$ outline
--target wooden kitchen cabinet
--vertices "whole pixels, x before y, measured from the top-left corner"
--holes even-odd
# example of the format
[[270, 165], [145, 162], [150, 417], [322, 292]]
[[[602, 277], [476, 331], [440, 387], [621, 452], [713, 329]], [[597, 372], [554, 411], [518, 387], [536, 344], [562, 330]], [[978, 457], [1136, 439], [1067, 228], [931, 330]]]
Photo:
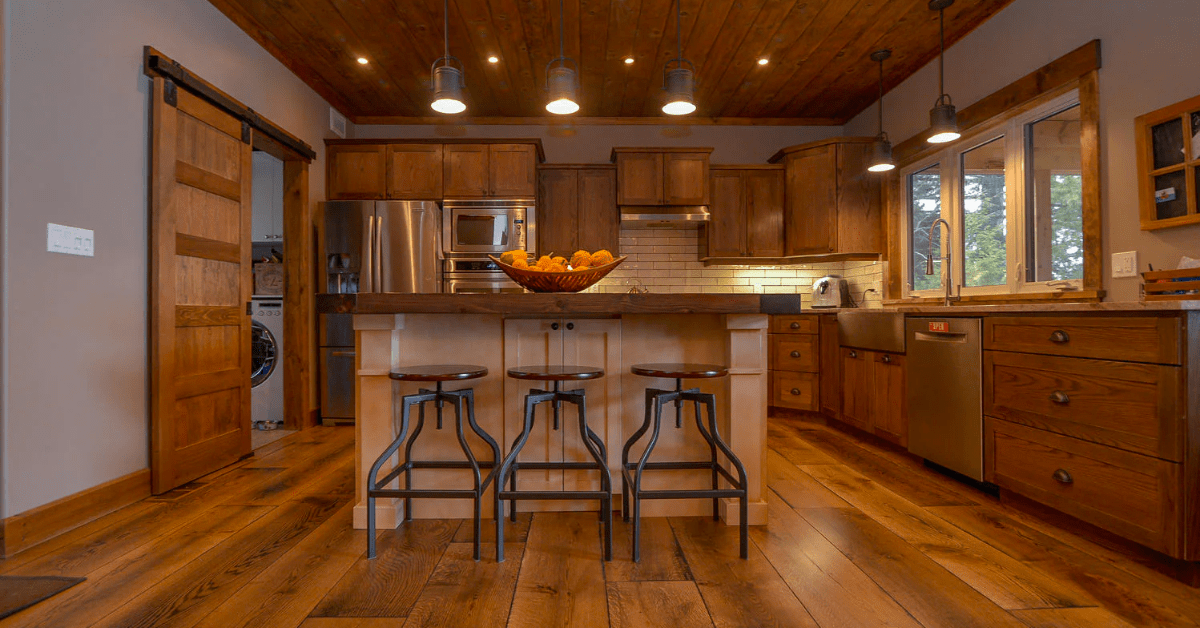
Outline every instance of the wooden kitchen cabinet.
[[829, 140], [785, 148], [774, 155], [769, 162], [783, 164], [786, 171], [784, 224], [785, 238], [784, 252], [786, 256], [811, 255], [857, 255], [882, 254], [884, 247], [882, 206], [880, 178], [867, 171], [866, 165], [874, 138], [834, 138]]
[[907, 445], [908, 420], [907, 415], [905, 355], [843, 347], [840, 351], [841, 383], [841, 421], [902, 446]]
[[540, 168], [539, 175], [537, 253], [542, 254], [556, 253], [568, 257], [576, 250], [583, 249], [593, 252], [600, 249], [607, 249], [615, 255], [619, 255], [619, 215], [616, 199], [615, 169], [610, 166], [592, 166], [557, 165]]
[[631, 206], [692, 205], [706, 205], [709, 201], [709, 158], [712, 148], [613, 148], [611, 159], [617, 166], [618, 204]]
[[327, 199], [332, 200], [364, 200], [385, 199], [387, 195], [387, 168], [386, 145], [382, 144], [331, 144], [326, 147], [327, 177]]
[[533, 198], [537, 192], [536, 169], [538, 158], [537, 147], [532, 144], [448, 144], [444, 146], [444, 197], [452, 198]]
[[770, 405], [775, 407], [812, 412], [819, 410], [820, 396], [819, 377], [822, 367], [819, 351], [819, 336], [818, 317], [813, 315], [772, 315], [768, 339], [770, 345], [769, 362], [770, 375], [769, 382]]
[[386, 149], [387, 167], [387, 179], [386, 194], [388, 199], [407, 200], [439, 200], [443, 198], [443, 144], [389, 144]]
[[731, 258], [782, 257], [784, 252], [783, 218], [784, 214], [784, 169], [778, 166], [734, 167], [717, 166], [710, 169], [709, 186], [711, 219], [705, 230], [707, 241], [707, 258]]
[[837, 319], [836, 315], [825, 314], [820, 316], [819, 324], [820, 384], [820, 409], [821, 413], [832, 418], [838, 418], [841, 406], [840, 355], [839, 349]]
[[444, 146], [443, 171], [445, 198], [482, 198], [489, 196], [489, 163], [488, 144], [456, 144]]

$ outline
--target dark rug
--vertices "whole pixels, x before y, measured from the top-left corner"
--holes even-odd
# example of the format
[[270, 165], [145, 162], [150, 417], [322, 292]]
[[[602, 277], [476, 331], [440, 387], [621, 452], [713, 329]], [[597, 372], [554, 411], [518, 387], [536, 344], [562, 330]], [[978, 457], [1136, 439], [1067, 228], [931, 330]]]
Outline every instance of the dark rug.
[[43, 577], [10, 576], [0, 576], [0, 619], [7, 617], [83, 582], [86, 578], [80, 578], [49, 576]]

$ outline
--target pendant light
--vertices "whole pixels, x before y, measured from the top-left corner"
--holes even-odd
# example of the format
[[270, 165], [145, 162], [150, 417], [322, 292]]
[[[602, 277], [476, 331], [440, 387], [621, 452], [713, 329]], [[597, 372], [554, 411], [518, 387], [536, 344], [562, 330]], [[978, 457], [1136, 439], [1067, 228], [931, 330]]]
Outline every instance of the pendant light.
[[444, 55], [433, 62], [431, 67], [433, 94], [432, 109], [440, 113], [449, 114], [457, 114], [466, 110], [463, 95], [463, 67], [461, 61], [449, 54], [448, 35], [448, 0], [444, 0]]
[[958, 139], [961, 135], [958, 127], [956, 109], [944, 88], [944, 55], [945, 51], [944, 24], [944, 10], [953, 4], [955, 0], [929, 0], [929, 9], [939, 11], [939, 24], [941, 52], [939, 58], [939, 96], [930, 112], [930, 136], [927, 142], [937, 144], [950, 142]]
[[546, 71], [546, 88], [549, 93], [549, 100], [546, 105], [546, 110], [551, 113], [561, 115], [571, 114], [580, 110], [577, 101], [578, 84], [576, 63], [571, 59], [566, 57], [564, 53], [564, 26], [565, 18], [563, 6], [563, 0], [560, 0], [560, 47], [559, 56], [549, 62]]
[[878, 103], [879, 113], [879, 133], [874, 144], [868, 170], [872, 172], [886, 172], [895, 168], [892, 153], [892, 146], [883, 128], [883, 99], [884, 95], [883, 82], [883, 62], [891, 56], [891, 51], [887, 49], [881, 49], [872, 53], [870, 58], [879, 63], [879, 99]]
[[[677, 57], [667, 62], [664, 67], [664, 89], [666, 93], [666, 100], [662, 108], [663, 112], [669, 115], [684, 115], [692, 113], [697, 109], [694, 103], [694, 92], [695, 86], [694, 65], [682, 56], [681, 21], [681, 0], [677, 0]], [[671, 69], [672, 62], [676, 68]], [[684, 67], [685, 62], [688, 67]]]

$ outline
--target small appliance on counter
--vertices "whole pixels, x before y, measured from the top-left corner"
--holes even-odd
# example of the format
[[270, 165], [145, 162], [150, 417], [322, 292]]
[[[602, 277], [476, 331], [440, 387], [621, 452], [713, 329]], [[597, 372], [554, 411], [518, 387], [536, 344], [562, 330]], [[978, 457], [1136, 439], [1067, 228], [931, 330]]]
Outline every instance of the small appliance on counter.
[[811, 307], [815, 309], [826, 308], [850, 308], [854, 307], [850, 294], [848, 282], [837, 275], [828, 275], [817, 280], [813, 285], [813, 295]]

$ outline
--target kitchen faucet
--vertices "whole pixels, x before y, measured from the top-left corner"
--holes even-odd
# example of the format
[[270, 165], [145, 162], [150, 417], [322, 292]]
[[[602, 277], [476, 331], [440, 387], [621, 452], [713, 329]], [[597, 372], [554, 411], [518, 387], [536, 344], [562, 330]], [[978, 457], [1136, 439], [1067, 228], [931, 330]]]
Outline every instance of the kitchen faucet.
[[943, 258], [946, 277], [944, 284], [945, 288], [944, 306], [949, 306], [952, 301], [957, 301], [960, 297], [951, 297], [951, 285], [953, 280], [951, 264], [952, 242], [952, 232], [949, 224], [945, 219], [939, 218], [933, 222], [930, 228], [929, 241], [929, 246], [925, 274], [928, 276], [934, 273], [932, 252], [933, 253], [934, 230], [939, 223], [944, 224], [946, 231], [946, 254]]

